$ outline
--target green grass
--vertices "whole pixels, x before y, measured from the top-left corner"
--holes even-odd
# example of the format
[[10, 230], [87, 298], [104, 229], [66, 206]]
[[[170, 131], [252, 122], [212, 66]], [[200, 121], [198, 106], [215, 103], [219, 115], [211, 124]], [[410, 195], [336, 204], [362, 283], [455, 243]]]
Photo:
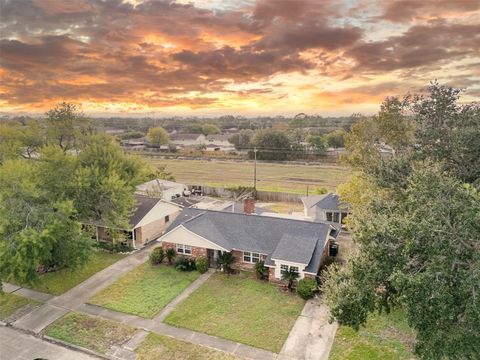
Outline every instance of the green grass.
[[18, 310], [29, 304], [39, 304], [38, 302], [24, 297], [13, 294], [5, 293], [0, 293], [0, 320], [4, 320], [15, 313]]
[[47, 327], [46, 331], [46, 335], [79, 346], [101, 353], [106, 354], [113, 345], [120, 345], [128, 341], [136, 330], [132, 327], [109, 320], [101, 319], [102, 318], [76, 313], [69, 313], [64, 316]]
[[409, 328], [401, 311], [397, 310], [388, 314], [374, 315], [369, 317], [366, 327], [361, 328], [358, 332], [349, 327], [342, 326], [338, 329], [329, 359], [330, 360], [361, 360], [365, 359], [374, 360], [383, 360], [410, 359], [414, 358], [412, 351], [414, 340], [414, 334], [413, 330]]
[[114, 254], [101, 251], [94, 251], [89, 261], [82, 267], [75, 269], [64, 269], [57, 271], [48, 273], [41, 275], [39, 281], [27, 287], [35, 290], [48, 293], [55, 295], [60, 295], [84, 281], [96, 273], [111, 265], [126, 256], [122, 254]]
[[155, 359], [162, 360], [240, 360], [240, 358], [220, 351], [197, 345], [172, 338], [151, 333], [145, 339], [136, 350], [138, 360], [153, 360]]
[[125, 275], [89, 300], [90, 303], [118, 311], [148, 318], [152, 318], [166, 305], [178, 295], [200, 275], [198, 272], [183, 272], [176, 270], [173, 266], [161, 265], [154, 266], [149, 263], [145, 263]]
[[191, 329], [275, 352], [279, 352], [304, 305], [304, 301], [296, 295], [280, 292], [275, 285], [255, 279], [251, 273], [241, 273], [237, 275], [228, 276], [221, 273], [215, 273], [212, 277], [188, 298], [183, 302], [166, 318], [165, 322], [172, 325]]
[[[324, 187], [331, 191], [346, 180], [350, 172], [348, 168], [335, 165], [313, 165], [266, 163], [259, 162], [257, 166], [257, 189], [267, 191], [305, 193], [308, 185], [310, 193], [313, 193], [316, 187]], [[253, 163], [249, 162], [193, 160], [147, 159], [157, 165], [166, 165], [168, 171], [175, 177], [176, 181], [190, 185], [203, 185], [224, 187], [233, 186], [253, 186]]]

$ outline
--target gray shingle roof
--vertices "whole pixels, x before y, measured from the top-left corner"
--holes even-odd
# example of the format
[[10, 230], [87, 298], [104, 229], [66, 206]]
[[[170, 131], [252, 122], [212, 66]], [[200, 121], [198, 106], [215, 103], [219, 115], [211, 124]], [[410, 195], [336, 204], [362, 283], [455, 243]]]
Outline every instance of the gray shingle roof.
[[135, 195], [136, 206], [137, 205], [136, 209], [129, 219], [129, 224], [134, 228], [161, 199], [153, 198], [136, 194]]
[[216, 211], [185, 208], [170, 226], [167, 232], [181, 225], [193, 232], [215, 243], [229, 251], [233, 249], [250, 251], [270, 255], [271, 258], [305, 264], [309, 264], [316, 248], [320, 246], [323, 250], [323, 245], [331, 229], [331, 225], [324, 223], [304, 221], [281, 218]]
[[337, 211], [342, 209], [346, 207], [346, 204], [340, 202], [339, 195], [334, 193], [330, 193], [325, 195], [316, 195], [304, 197], [301, 198], [302, 201], [307, 208], [317, 207], [321, 209]]

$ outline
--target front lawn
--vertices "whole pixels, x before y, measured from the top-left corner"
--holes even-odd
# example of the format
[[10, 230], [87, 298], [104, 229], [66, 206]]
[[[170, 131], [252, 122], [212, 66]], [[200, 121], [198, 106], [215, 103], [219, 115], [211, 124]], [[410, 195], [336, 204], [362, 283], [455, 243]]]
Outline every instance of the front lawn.
[[49, 293], [55, 295], [60, 295], [64, 293], [87, 279], [96, 273], [111, 265], [126, 256], [123, 254], [109, 253], [102, 251], [93, 251], [89, 261], [82, 267], [75, 269], [68, 269], [68, 268], [57, 271], [44, 274], [41, 275], [39, 281], [26, 287], [42, 292]]
[[128, 341], [136, 330], [132, 327], [109, 320], [107, 320], [97, 317], [76, 313], [69, 313], [64, 316], [47, 327], [45, 335], [79, 346], [95, 351], [99, 353], [106, 354], [111, 347], [115, 345], [119, 346]]
[[151, 332], [136, 350], [138, 360], [151, 360], [155, 359], [168, 360], [241, 360], [238, 357], [216, 350], [190, 343], [182, 341], [172, 338], [152, 333]]
[[176, 270], [173, 266], [161, 265], [152, 265], [149, 263], [145, 263], [125, 275], [89, 300], [89, 303], [101, 306], [106, 308], [147, 318], [152, 318], [164, 307], [178, 295], [200, 275], [198, 272], [183, 272]]
[[374, 315], [369, 317], [366, 327], [362, 327], [358, 332], [349, 327], [344, 326], [340, 326], [337, 332], [330, 356], [328, 360], [364, 360], [362, 359], [379, 360], [410, 359], [414, 358], [412, 351], [414, 342], [414, 334], [413, 329], [409, 328], [401, 311], [397, 310], [388, 314]]
[[243, 272], [237, 275], [228, 276], [222, 273], [215, 273], [202, 286], [183, 302], [166, 318], [165, 322], [172, 325], [191, 329], [278, 353], [281, 349], [291, 329], [301, 312], [305, 302], [301, 298], [294, 294], [280, 292], [276, 285], [255, 279], [252, 273]]
[[14, 314], [16, 311], [29, 304], [39, 304], [36, 301], [20, 296], [14, 294], [6, 293], [0, 293], [0, 320], [4, 320]]

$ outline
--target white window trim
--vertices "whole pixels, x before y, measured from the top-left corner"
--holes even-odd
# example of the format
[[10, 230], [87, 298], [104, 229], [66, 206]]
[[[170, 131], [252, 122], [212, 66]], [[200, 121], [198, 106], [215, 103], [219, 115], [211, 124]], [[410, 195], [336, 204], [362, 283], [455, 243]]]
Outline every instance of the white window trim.
[[[242, 254], [242, 258], [244, 263], [249, 263], [254, 264], [260, 261], [261, 261], [262, 255], [262, 254], [254, 252], [247, 251], [243, 251]], [[246, 255], [251, 259], [248, 261], [245, 260], [245, 254], [249, 254], [250, 255]], [[254, 258], [253, 254], [259, 255], [254, 257], [257, 258], [258, 258], [258, 261], [253, 261]]]
[[[176, 251], [178, 254], [185, 255], [192, 255], [192, 247], [188, 245], [180, 244], [176, 244]], [[187, 249], [190, 252], [186, 252]]]

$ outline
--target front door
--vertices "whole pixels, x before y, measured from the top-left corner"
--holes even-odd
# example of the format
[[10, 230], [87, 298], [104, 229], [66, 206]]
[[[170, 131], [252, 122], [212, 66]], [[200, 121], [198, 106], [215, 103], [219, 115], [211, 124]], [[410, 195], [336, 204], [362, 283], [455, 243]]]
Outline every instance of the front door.
[[207, 249], [207, 256], [209, 264], [209, 268], [210, 267], [212, 268], [216, 266], [215, 257], [215, 250], [211, 249]]

